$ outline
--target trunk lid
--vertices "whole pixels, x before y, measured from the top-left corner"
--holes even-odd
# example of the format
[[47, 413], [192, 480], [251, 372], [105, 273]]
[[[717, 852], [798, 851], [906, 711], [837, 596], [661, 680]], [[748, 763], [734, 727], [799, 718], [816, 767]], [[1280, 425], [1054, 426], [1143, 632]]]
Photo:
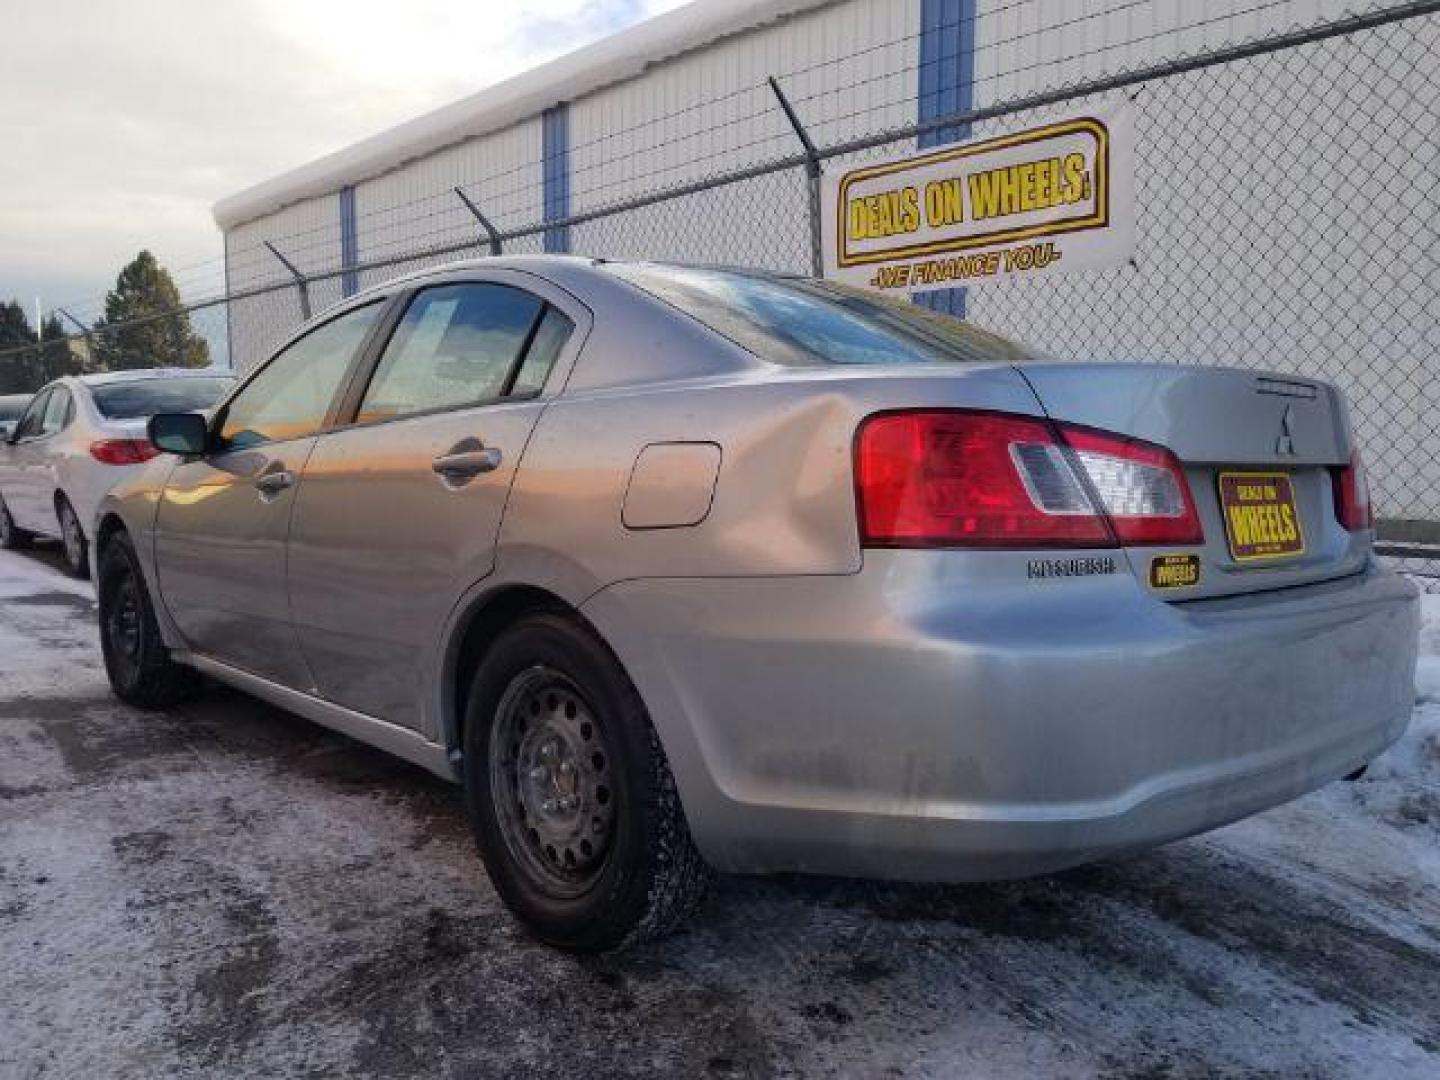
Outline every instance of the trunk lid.
[[[1019, 367], [1050, 419], [1129, 436], [1168, 448], [1180, 459], [1204, 529], [1204, 542], [1198, 546], [1127, 547], [1125, 556], [1138, 579], [1161, 599], [1184, 600], [1294, 586], [1353, 573], [1366, 564], [1371, 540], [1369, 532], [1351, 533], [1340, 525], [1335, 509], [1332, 475], [1351, 459], [1351, 438], [1344, 398], [1326, 382], [1276, 374], [1230, 369], [1121, 364], [1035, 364]], [[1296, 547], [1284, 529], [1275, 530], [1286, 503], [1298, 519], [1299, 551], [1266, 549]]]

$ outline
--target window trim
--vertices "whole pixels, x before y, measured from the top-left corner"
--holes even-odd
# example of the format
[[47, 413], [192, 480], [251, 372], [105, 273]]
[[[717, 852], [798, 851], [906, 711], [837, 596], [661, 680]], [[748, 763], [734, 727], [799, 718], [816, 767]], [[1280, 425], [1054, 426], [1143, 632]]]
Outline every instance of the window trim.
[[[444, 275], [414, 283], [397, 296], [383, 336], [374, 342], [362, 370], [358, 371], [339, 411], [337, 422], [329, 431], [343, 431], [374, 428], [389, 424], [463, 411], [530, 402], [544, 397], [554, 374], [560, 367], [559, 356], [546, 379], [546, 385], [539, 390], [518, 395], [508, 393], [517, 378], [547, 311], [553, 307], [570, 320], [573, 329], [560, 355], [564, 355], [580, 335], [581, 326], [574, 313], [526, 281], [514, 279], [508, 275], [463, 275]], [[368, 421], [359, 421], [359, 412], [385, 352], [406, 313], [419, 294], [432, 289], [467, 285], [509, 288], [524, 293], [538, 302], [539, 307], [502, 386], [501, 395], [465, 403], [438, 406]], [[549, 286], [545, 279], [535, 279]]]
[[[339, 411], [356, 373], [366, 362], [378, 332], [391, 320], [396, 293], [364, 296], [334, 312], [324, 319], [305, 326], [278, 345], [266, 360], [237, 383], [213, 412], [208, 428], [207, 441], [213, 444], [203, 456], [208, 457], [252, 450], [262, 447], [284, 445], [323, 434], [333, 429]], [[243, 447], [225, 446], [220, 434], [227, 419], [232, 403], [283, 355], [304, 339], [356, 311], [377, 305], [381, 306], [380, 316], [371, 327], [348, 363], [327, 406], [320, 425], [310, 433], [281, 440], [272, 440]]]

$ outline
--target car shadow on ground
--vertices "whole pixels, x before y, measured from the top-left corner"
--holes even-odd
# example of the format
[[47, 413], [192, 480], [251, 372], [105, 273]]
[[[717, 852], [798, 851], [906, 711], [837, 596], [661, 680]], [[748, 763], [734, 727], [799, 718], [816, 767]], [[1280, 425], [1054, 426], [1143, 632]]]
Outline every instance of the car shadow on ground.
[[18, 550], [13, 554], [43, 565], [72, 580], [77, 580], [66, 569], [63, 546], [57, 541], [41, 537], [33, 537], [27, 547]]

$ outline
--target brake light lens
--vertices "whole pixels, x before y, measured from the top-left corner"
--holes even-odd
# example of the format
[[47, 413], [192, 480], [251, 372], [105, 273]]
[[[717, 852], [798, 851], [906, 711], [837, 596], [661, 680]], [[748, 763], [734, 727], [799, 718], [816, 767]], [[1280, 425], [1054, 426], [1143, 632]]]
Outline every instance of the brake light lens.
[[95, 460], [108, 465], [123, 465], [140, 464], [157, 456], [159, 452], [147, 439], [105, 439], [92, 442], [89, 448], [90, 454]]
[[956, 410], [923, 410], [876, 414], [862, 424], [856, 439], [856, 480], [862, 542], [871, 547], [1112, 547], [1121, 544], [1196, 544], [1204, 537], [1181, 465], [1169, 450], [1120, 436], [1054, 424], [1034, 417]]
[[1374, 522], [1368, 483], [1358, 450], [1352, 453], [1349, 465], [1331, 470], [1337, 519], [1344, 528], [1350, 531], [1369, 530]]

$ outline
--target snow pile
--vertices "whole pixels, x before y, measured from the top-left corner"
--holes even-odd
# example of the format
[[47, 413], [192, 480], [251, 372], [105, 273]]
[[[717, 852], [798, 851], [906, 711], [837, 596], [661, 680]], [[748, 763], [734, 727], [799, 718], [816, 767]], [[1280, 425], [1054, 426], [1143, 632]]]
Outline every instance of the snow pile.
[[1416, 677], [1417, 689], [1417, 705], [1440, 705], [1440, 594], [1429, 593], [1422, 595], [1422, 624], [1420, 636], [1420, 654]]
[[1416, 707], [1405, 735], [1386, 753], [1375, 760], [1367, 771], [1365, 779], [1369, 781], [1392, 780], [1421, 780], [1440, 786], [1440, 594], [1425, 594], [1421, 596], [1422, 614], [1416, 681]]

